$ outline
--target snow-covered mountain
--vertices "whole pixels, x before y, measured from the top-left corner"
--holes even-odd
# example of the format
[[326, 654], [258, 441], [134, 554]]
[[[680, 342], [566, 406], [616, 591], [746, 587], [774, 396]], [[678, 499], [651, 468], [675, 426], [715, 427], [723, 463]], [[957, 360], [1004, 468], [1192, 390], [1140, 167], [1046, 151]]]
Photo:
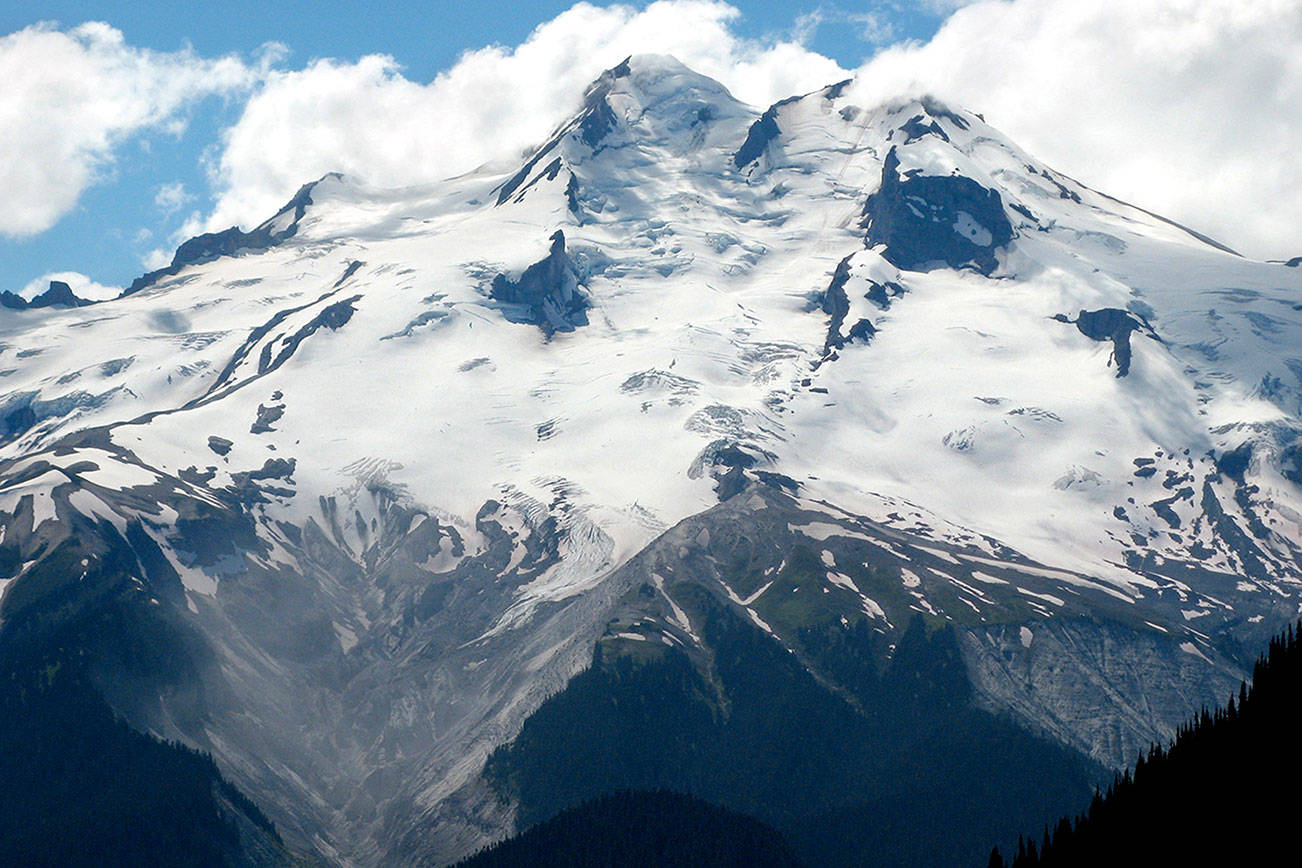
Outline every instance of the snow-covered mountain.
[[[915, 614], [953, 628], [977, 704], [1112, 767], [1236, 687], [1258, 644], [1302, 609], [1302, 269], [1247, 260], [1194, 232], [1083, 186], [1028, 156], [976, 114], [924, 100], [865, 106], [848, 81], [758, 111], [670, 58], [641, 56], [612, 68], [587, 90], [581, 111], [517, 166], [493, 166], [426, 188], [373, 190], [333, 174], [310, 184], [262, 227], [198, 237], [114, 301], [0, 311], [0, 649], [74, 634], [86, 643], [106, 698], [138, 727], [206, 749], [292, 841], [348, 866], [455, 858], [512, 829], [517, 805], [482, 776], [485, 760], [594, 656], [677, 651], [707, 669], [712, 646], [684, 599], [704, 593], [837, 690], [844, 686], [802, 631], [871, 629], [890, 651]], [[80, 629], [108, 610], [129, 613], [130, 632]]]

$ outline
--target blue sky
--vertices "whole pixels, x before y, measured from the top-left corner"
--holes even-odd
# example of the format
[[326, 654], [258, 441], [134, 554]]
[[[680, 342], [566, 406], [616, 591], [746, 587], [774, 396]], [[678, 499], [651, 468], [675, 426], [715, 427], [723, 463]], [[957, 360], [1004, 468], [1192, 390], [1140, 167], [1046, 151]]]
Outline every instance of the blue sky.
[[[378, 101], [401, 113], [426, 111], [459, 129], [447, 174], [517, 151], [556, 121], [583, 83], [556, 72], [569, 51], [583, 76], [615, 62], [614, 43], [636, 50], [671, 51], [756, 104], [827, 83], [821, 79], [857, 70], [860, 80], [881, 83], [881, 94], [922, 88], [982, 112], [1024, 147], [1084, 182], [1171, 216], [1265, 258], [1302, 254], [1302, 183], [1293, 147], [1302, 131], [1302, 0], [1108, 0], [1082, 5], [1073, 0], [885, 0], [876, 3], [731, 0], [683, 0], [575, 9], [572, 0], [528, 2], [320, 2], [130, 3], [7, 0], [0, 7], [0, 75], [19, 82], [0, 91], [0, 289], [18, 291], [51, 273], [76, 272], [107, 286], [121, 286], [168, 255], [186, 233], [265, 217], [300, 184], [336, 168], [385, 184], [433, 180], [384, 163], [386, 148], [351, 140], [349, 152], [321, 152], [320, 142], [367, 123], [388, 123], [366, 105]], [[501, 114], [525, 111], [518, 89], [532, 86], [539, 117], [502, 119], [456, 89], [477, 77], [500, 84]], [[719, 45], [700, 44], [662, 24], [678, 16]], [[397, 136], [419, 137], [426, 130], [398, 116]], [[532, 78], [553, 75], [557, 94], [541, 94]], [[87, 72], [70, 72], [60, 47], [68, 47]], [[393, 57], [395, 67], [358, 62], [376, 53]], [[77, 31], [88, 21], [106, 22], [112, 30]], [[497, 54], [465, 56], [487, 46], [502, 46]], [[41, 214], [20, 225], [13, 214]]]
[[[12, 32], [40, 21], [56, 21], [65, 27], [88, 21], [105, 21], [124, 33], [131, 44], [169, 52], [188, 42], [203, 56], [253, 51], [266, 42], [281, 42], [291, 50], [291, 64], [317, 57], [356, 58], [366, 54], [379, 53], [394, 55], [412, 80], [425, 81], [452, 65], [463, 50], [496, 43], [515, 46], [535, 28], [573, 5], [573, 0], [505, 0], [493, 3], [459, 2], [368, 2], [345, 0], [278, 2], [231, 0], [216, 5], [210, 2], [126, 3], [47, 0], [36, 4], [10, 1], [0, 12], [0, 32]], [[859, 65], [876, 47], [863, 39], [864, 25], [851, 17], [874, 14], [893, 27], [897, 38], [925, 39], [935, 32], [946, 10], [963, 4], [941, 0], [897, 0], [893, 2], [791, 2], [787, 0], [732, 0], [743, 15], [735, 30], [744, 36], [759, 38], [790, 33], [802, 17], [819, 14], [824, 22], [813, 31], [809, 47], [852, 68]]]

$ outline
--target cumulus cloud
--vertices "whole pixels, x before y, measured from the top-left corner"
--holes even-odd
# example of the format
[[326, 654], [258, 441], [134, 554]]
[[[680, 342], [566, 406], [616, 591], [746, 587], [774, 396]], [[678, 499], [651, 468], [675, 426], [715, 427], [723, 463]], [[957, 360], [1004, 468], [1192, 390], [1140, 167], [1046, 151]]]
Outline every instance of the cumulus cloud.
[[425, 85], [407, 80], [391, 57], [367, 56], [352, 64], [320, 59], [302, 70], [275, 72], [249, 101], [241, 118], [227, 133], [214, 177], [220, 193], [219, 206], [203, 228], [256, 223], [275, 211], [300, 184], [333, 170], [377, 185], [398, 186], [430, 182], [458, 174], [497, 159], [513, 158], [530, 145], [539, 143], [560, 120], [578, 108], [584, 87], [604, 70], [632, 53], [670, 53], [693, 69], [722, 81], [738, 98], [763, 108], [782, 97], [813, 89], [848, 76], [835, 62], [804, 47], [794, 38], [760, 41], [741, 38], [731, 29], [740, 12], [715, 0], [660, 0], [641, 9], [623, 5], [600, 7], [581, 2], [538, 28], [517, 48], [495, 46], [465, 53], [453, 67]]
[[160, 53], [127, 46], [121, 33], [105, 23], [87, 23], [64, 33], [49, 25], [35, 25], [0, 38], [0, 200], [0, 234], [21, 238], [47, 229], [75, 205], [80, 195], [110, 161], [115, 145], [144, 128], [176, 121], [175, 114], [198, 97], [247, 87], [262, 73], [233, 57], [205, 61], [190, 51]]
[[1092, 187], [1190, 225], [1255, 256], [1282, 258], [1302, 254], [1302, 166], [1297, 145], [1302, 139], [1302, 0], [1107, 0], [1085, 3], [1074, 0], [988, 0], [958, 9], [928, 43], [898, 45], [879, 54], [857, 73], [861, 99], [885, 100], [903, 93], [928, 92], [979, 112], [1032, 154]]

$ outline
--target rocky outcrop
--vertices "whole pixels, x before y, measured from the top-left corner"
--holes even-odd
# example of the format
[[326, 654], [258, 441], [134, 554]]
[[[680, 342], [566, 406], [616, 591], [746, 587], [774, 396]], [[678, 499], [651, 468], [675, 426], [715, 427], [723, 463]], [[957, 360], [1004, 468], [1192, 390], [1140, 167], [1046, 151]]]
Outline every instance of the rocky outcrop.
[[867, 199], [863, 211], [866, 246], [885, 245], [882, 256], [898, 268], [915, 271], [927, 271], [937, 268], [969, 268], [989, 276], [997, 267], [996, 249], [1007, 245], [1015, 237], [999, 194], [964, 176], [929, 176], [908, 172], [901, 175], [896, 147], [892, 147], [884, 162], [880, 188]]
[[552, 244], [548, 256], [527, 268], [518, 280], [512, 280], [500, 272], [492, 281], [490, 297], [500, 303], [503, 314], [509, 321], [536, 325], [549, 337], [556, 332], [567, 332], [588, 324], [587, 311], [591, 302], [583, 290], [578, 267], [566, 252], [564, 233], [558, 229], [551, 237]]
[[69, 285], [64, 281], [51, 280], [47, 290], [29, 300], [9, 291], [0, 292], [0, 307], [16, 310], [38, 309], [48, 307], [61, 307], [66, 308], [86, 306], [95, 302], [76, 296]]
[[1156, 339], [1156, 335], [1143, 319], [1131, 312], [1116, 308], [1104, 308], [1094, 311], [1081, 310], [1074, 321], [1061, 314], [1054, 317], [1059, 322], [1074, 323], [1082, 334], [1096, 341], [1111, 341], [1114, 348], [1108, 363], [1115, 361], [1117, 367], [1117, 378], [1125, 377], [1130, 371], [1132, 352], [1130, 341], [1131, 333], [1137, 331], [1148, 334]]
[[[829, 316], [829, 325], [823, 351], [825, 356], [848, 343], [857, 340], [867, 344], [876, 333], [877, 329], [869, 319], [860, 317], [843, 335], [842, 328], [850, 311], [850, 301], [845, 289], [850, 277], [850, 257], [846, 257], [839, 264], [827, 289], [822, 295], [820, 309]], [[866, 297], [883, 307], [890, 305], [881, 287], [875, 284]], [[885, 303], [878, 302], [874, 293], [880, 294]]]
[[778, 102], [771, 106], [750, 126], [745, 140], [734, 156], [733, 161], [736, 168], [740, 169], [759, 159], [771, 141], [775, 140], [781, 133], [776, 118], [781, 107], [796, 101], [800, 97], [791, 97]]

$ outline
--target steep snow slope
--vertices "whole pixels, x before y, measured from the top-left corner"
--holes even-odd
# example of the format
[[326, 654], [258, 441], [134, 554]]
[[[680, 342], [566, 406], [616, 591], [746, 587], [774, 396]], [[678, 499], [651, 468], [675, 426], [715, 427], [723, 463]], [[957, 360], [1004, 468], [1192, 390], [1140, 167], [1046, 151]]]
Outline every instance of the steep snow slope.
[[[844, 596], [835, 618], [866, 618], [889, 635], [914, 611], [961, 626], [971, 677], [987, 703], [1113, 764], [1237, 682], [1239, 642], [1254, 642], [1297, 613], [1302, 536], [1302, 277], [1295, 268], [1247, 261], [1190, 231], [1089, 189], [1026, 156], [977, 116], [924, 101], [864, 107], [848, 82], [756, 111], [670, 58], [634, 57], [592, 84], [578, 113], [520, 166], [486, 168], [426, 189], [372, 190], [335, 175], [309, 185], [263, 228], [198, 239], [119, 299], [76, 309], [0, 310], [1, 637], [34, 637], [99, 605], [99, 594], [133, 594], [184, 635], [196, 674], [182, 685], [104, 665], [104, 690], [138, 724], [209, 749], [290, 836], [350, 865], [463, 853], [511, 824], [478, 777], [485, 756], [579, 668], [645, 574], [636, 557], [672, 526], [708, 551], [723, 499], [729, 526], [766, 526], [768, 513], [790, 515], [789, 540], [826, 554], [823, 594]], [[744, 589], [697, 569], [699, 580], [782, 643], [794, 634], [766, 618], [762, 569]], [[664, 593], [649, 635], [691, 644], [691, 628]], [[855, 574], [874, 552], [896, 588], [870, 593]], [[1098, 688], [1082, 697], [1064, 665]]]

